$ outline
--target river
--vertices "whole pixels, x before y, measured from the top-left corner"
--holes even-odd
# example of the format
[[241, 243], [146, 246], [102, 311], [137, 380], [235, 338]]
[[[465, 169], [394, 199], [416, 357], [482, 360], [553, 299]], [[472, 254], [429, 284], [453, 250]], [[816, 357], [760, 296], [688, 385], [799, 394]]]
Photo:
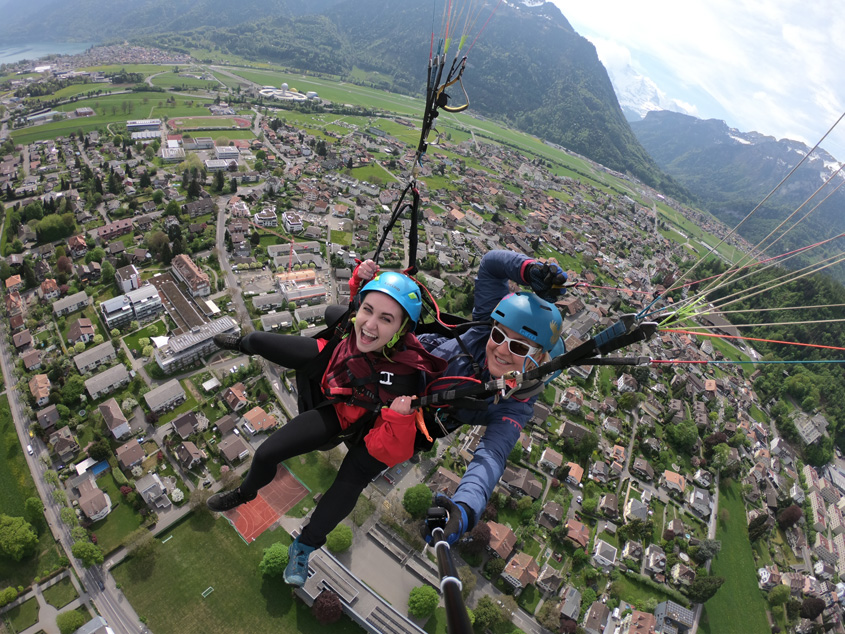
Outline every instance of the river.
[[9, 64], [17, 62], [21, 60], [35, 60], [48, 55], [70, 55], [80, 53], [84, 51], [93, 45], [92, 43], [44, 42], [32, 42], [11, 45], [7, 44], [0, 45], [0, 64]]

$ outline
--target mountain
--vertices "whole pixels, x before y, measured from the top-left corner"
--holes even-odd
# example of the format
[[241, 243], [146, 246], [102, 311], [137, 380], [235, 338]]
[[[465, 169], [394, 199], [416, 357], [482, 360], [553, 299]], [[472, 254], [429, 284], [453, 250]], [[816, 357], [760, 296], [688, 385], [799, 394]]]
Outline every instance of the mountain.
[[[34, 0], [30, 3], [0, 0], [0, 12], [9, 11], [0, 27], [0, 39], [28, 37], [34, 40], [53, 38], [93, 41], [92, 32], [104, 39], [124, 40], [184, 50], [210, 49], [315, 72], [331, 74], [348, 81], [373, 81], [379, 87], [420, 95], [424, 86], [435, 4], [431, 2], [382, 0], [246, 0], [236, 3], [212, 0], [80, 0], [70, 3], [53, 0]], [[471, 100], [471, 112], [498, 119], [521, 130], [566, 147], [608, 167], [633, 176], [684, 201], [689, 195], [665, 176], [633, 135], [618, 103], [608, 76], [591, 43], [576, 33], [556, 5], [538, 0], [513, 1], [502, 3], [488, 2], [471, 37], [475, 37], [493, 6], [499, 6], [469, 54], [464, 81]], [[464, 98], [458, 85], [448, 90], [457, 104]], [[377, 79], [360, 80], [361, 69]]]
[[653, 80], [636, 72], [632, 65], [628, 64], [623, 67], [613, 66], [608, 66], [607, 70], [621, 108], [628, 121], [641, 121], [650, 111], [665, 110], [693, 115], [690, 107], [674, 99], [669, 99]]
[[[631, 127], [639, 140], [662, 169], [682, 183], [712, 213], [729, 226], [734, 227], [770, 193], [810, 149], [802, 142], [771, 137], [755, 132], [742, 132], [730, 127], [722, 120], [706, 120], [667, 111], [652, 111], [641, 122], [632, 122]], [[757, 212], [738, 228], [738, 232], [755, 245], [809, 198], [839, 168], [839, 163], [824, 150], [818, 149]], [[830, 192], [845, 181], [840, 173], [830, 185], [800, 211], [785, 228], [789, 227], [817, 205], [817, 209], [773, 247], [771, 256], [845, 232], [845, 222], [840, 211], [845, 205], [845, 190]], [[807, 254], [813, 261], [822, 257], [814, 251]], [[829, 255], [838, 252], [831, 249], [825, 251]]]

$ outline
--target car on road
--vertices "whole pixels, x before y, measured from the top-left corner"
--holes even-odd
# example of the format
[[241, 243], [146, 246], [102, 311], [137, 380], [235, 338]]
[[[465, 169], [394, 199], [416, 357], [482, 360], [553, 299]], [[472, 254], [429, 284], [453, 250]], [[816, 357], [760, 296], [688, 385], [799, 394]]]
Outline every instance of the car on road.
[[580, 495], [578, 495], [576, 500], [578, 504], [581, 504], [583, 501], [583, 497]]
[[105, 591], [105, 586], [103, 582], [104, 581], [99, 580], [97, 581], [98, 585], [98, 586], [101, 591]]

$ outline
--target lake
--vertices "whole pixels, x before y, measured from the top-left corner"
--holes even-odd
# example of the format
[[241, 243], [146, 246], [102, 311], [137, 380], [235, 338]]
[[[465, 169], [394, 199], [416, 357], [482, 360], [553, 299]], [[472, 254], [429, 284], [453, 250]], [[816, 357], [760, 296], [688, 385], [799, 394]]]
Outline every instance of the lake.
[[92, 43], [42, 42], [35, 43], [23, 43], [15, 45], [10, 45], [6, 44], [0, 45], [0, 64], [11, 64], [25, 59], [30, 60], [35, 60], [48, 55], [69, 55], [81, 53], [93, 45]]

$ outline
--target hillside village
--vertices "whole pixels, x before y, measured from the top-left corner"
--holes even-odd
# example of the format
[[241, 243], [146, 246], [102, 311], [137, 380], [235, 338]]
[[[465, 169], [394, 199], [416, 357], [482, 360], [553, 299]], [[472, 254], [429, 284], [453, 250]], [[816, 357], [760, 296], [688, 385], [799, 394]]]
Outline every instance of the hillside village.
[[[285, 120], [285, 108], [254, 108], [218, 99], [202, 102], [202, 117], [242, 117], [257, 136], [222, 146], [201, 130], [176, 129], [171, 118], [128, 119], [123, 125], [19, 145], [6, 138], [0, 159], [0, 190], [6, 197], [0, 269], [13, 374], [35, 454], [68, 525], [81, 524], [106, 556], [130, 545], [140, 528], [158, 531], [196, 507], [199, 492], [223, 488], [244, 471], [260, 442], [297, 412], [291, 377], [249, 359], [216, 350], [213, 335], [257, 329], [309, 335], [321, 329], [325, 305], [349, 301], [347, 285], [355, 260], [373, 252], [413, 166], [414, 149], [386, 130], [414, 126], [402, 118], [365, 115], [368, 125], [349, 124], [331, 103], [321, 100], [320, 121], [347, 130], [321, 133]], [[709, 598], [717, 522], [745, 522], [755, 545], [759, 589], [769, 593], [781, 584], [790, 590], [773, 619], [802, 634], [824, 623], [830, 630], [842, 632], [845, 595], [845, 473], [833, 464], [817, 469], [800, 461], [801, 449], [780, 437], [753, 386], [759, 372], [665, 364], [614, 369], [609, 366], [571, 368], [544, 393], [483, 519], [482, 549], [467, 547], [465, 562], [515, 600], [507, 616], [517, 609], [541, 631], [641, 634], [696, 631], [697, 605]], [[556, 175], [548, 165], [509, 147], [480, 140], [442, 140], [428, 154], [419, 177], [423, 212], [419, 250], [420, 279], [452, 312], [467, 312], [474, 268], [487, 250], [509, 249], [537, 257], [558, 257], [579, 284], [557, 303], [565, 319], [566, 346], [571, 349], [615, 322], [621, 312], [640, 311], [673, 284], [690, 251], [660, 234], [654, 209], [593, 181]], [[424, 458], [431, 491], [452, 493], [484, 430], [471, 428], [441, 442], [440, 450]], [[685, 334], [663, 332], [626, 352], [631, 356], [694, 361], [724, 360], [725, 350]], [[387, 235], [383, 266], [405, 268], [410, 220]], [[825, 416], [797, 411], [793, 418], [804, 446], [826, 435]], [[740, 494], [745, 517], [725, 516], [717, 504], [721, 484]], [[13, 118], [26, 118], [26, 100], [19, 96], [4, 101]], [[365, 629], [380, 631], [352, 602], [343, 607]], [[403, 613], [391, 615], [395, 631], [420, 631]], [[825, 604], [812, 620], [798, 615], [808, 598]], [[709, 324], [725, 334], [737, 334], [726, 319], [714, 315]], [[309, 605], [317, 598], [308, 585], [301, 592]], [[727, 231], [714, 223], [706, 229], [721, 238]], [[85, 105], [66, 116], [90, 117]], [[390, 493], [383, 481], [370, 495]], [[638, 185], [649, 201], [660, 195]]]

